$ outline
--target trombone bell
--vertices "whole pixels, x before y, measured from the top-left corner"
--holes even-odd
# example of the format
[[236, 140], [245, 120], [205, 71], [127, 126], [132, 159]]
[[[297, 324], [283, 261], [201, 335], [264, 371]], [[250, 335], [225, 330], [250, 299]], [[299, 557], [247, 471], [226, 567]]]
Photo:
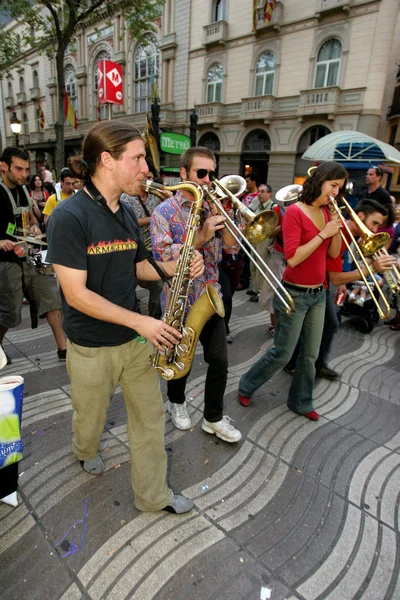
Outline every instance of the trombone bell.
[[[271, 210], [266, 210], [250, 218], [246, 226], [244, 233], [247, 240], [252, 244], [257, 244], [270, 236], [279, 223], [279, 218], [275, 211]], [[242, 215], [246, 218], [246, 214]]]

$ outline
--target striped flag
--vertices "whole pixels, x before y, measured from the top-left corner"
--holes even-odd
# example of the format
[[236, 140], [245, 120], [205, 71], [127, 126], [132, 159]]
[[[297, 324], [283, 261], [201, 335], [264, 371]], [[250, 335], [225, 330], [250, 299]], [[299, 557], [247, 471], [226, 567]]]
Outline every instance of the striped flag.
[[273, 10], [274, 10], [276, 4], [276, 0], [267, 0], [266, 4], [265, 5], [265, 21], [271, 22]]
[[78, 125], [78, 120], [74, 109], [72, 103], [71, 103], [67, 92], [65, 90], [64, 95], [64, 114], [65, 120], [67, 120], [74, 129], [77, 129]]
[[44, 113], [41, 107], [40, 103], [37, 104], [38, 108], [38, 117], [40, 130], [44, 130], [45, 126], [45, 118]]

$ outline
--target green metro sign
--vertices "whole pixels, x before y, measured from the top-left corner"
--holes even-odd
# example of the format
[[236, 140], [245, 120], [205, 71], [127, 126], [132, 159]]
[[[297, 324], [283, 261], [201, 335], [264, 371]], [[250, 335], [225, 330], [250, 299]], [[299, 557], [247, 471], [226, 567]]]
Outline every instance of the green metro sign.
[[163, 132], [160, 137], [160, 146], [162, 151], [169, 154], [176, 154], [180, 155], [186, 150], [191, 147], [191, 142], [189, 137], [185, 135], [180, 134], [171, 132]]

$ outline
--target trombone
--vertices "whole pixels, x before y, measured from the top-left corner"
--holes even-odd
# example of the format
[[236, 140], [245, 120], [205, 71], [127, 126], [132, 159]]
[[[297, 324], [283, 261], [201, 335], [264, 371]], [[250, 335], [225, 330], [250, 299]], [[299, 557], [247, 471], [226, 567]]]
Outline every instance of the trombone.
[[[360, 245], [357, 243], [349, 227], [335, 198], [331, 195], [331, 205], [339, 217], [361, 260], [371, 278], [374, 279], [372, 271], [365, 257], [374, 256], [376, 252], [384, 247], [388, 242], [390, 237], [388, 233], [383, 232], [374, 234], [363, 223], [344, 197], [342, 195], [341, 199], [352, 220], [357, 226], [361, 233], [361, 240]], [[387, 319], [390, 315], [390, 307], [381, 289], [378, 285], [374, 286], [378, 292], [383, 302], [386, 312], [383, 312], [378, 300], [373, 293], [373, 286], [367, 280], [346, 236], [341, 229], [340, 234], [358, 270], [367, 289], [377, 308], [380, 319]]]
[[[210, 191], [207, 186], [203, 186], [204, 193], [226, 219], [226, 226], [229, 232], [259, 272], [281, 301], [287, 314], [291, 314], [295, 309], [293, 298], [262, 258], [254, 249], [248, 251], [243, 242], [243, 237], [252, 244], [258, 243], [269, 237], [273, 230], [277, 227], [279, 220], [275, 211], [264, 211], [257, 215], [242, 203], [233, 193], [242, 194], [247, 184], [241, 176], [226, 176], [220, 180], [212, 179], [213, 187]], [[243, 216], [247, 223], [244, 234], [229, 216], [218, 198], [228, 197], [234, 206]], [[270, 277], [274, 280], [273, 284]]]

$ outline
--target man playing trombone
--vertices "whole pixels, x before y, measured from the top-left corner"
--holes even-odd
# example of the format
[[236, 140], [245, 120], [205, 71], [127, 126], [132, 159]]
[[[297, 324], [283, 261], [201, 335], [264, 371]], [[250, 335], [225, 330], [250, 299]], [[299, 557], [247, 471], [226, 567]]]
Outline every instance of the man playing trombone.
[[[228, 442], [237, 442], [242, 438], [241, 433], [233, 426], [229, 417], [223, 415], [223, 400], [227, 381], [228, 359], [225, 324], [223, 317], [214, 314], [205, 325], [199, 338], [204, 350], [204, 358], [208, 366], [205, 385], [203, 430]], [[153, 253], [156, 260], [167, 261], [178, 259], [180, 249], [185, 240], [186, 226], [194, 197], [188, 190], [178, 190], [174, 196], [166, 200], [154, 210], [151, 220], [151, 233]], [[235, 247], [236, 241], [224, 226], [225, 216], [212, 213], [208, 205], [203, 205], [205, 218], [198, 231], [196, 246], [204, 258], [205, 270], [203, 276], [195, 280], [189, 292], [189, 304], [191, 305], [205, 292], [207, 284], [211, 284], [221, 295], [218, 280], [218, 264], [221, 260], [223, 248], [227, 249]], [[216, 162], [214, 153], [206, 147], [193, 147], [182, 153], [180, 161], [180, 174], [183, 180], [193, 182], [203, 187], [211, 188], [211, 179], [215, 176]], [[185, 399], [187, 375], [181, 378], [168, 380], [168, 407], [173, 425], [182, 430], [190, 429], [192, 425]], [[166, 306], [168, 287], [164, 286], [161, 302], [162, 308]]]

